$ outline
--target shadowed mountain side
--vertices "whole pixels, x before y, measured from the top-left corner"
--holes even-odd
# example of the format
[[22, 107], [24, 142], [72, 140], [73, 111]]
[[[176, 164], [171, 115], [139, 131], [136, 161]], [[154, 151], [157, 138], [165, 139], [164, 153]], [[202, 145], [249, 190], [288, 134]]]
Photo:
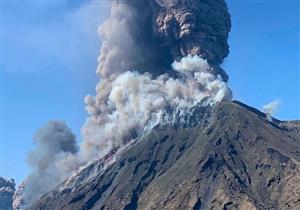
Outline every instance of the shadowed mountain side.
[[[300, 203], [300, 154], [299, 135], [294, 131], [299, 129], [299, 123], [292, 122], [293, 131], [289, 131], [290, 123], [276, 120], [271, 124], [262, 113], [239, 102], [224, 102], [213, 108], [209, 108], [198, 112], [202, 117], [198, 119], [197, 112], [194, 112], [195, 119], [204, 121], [192, 126], [159, 126], [155, 128], [122, 154], [118, 160], [104, 171], [96, 173], [95, 168], [99, 168], [99, 161], [89, 166], [89, 170], [84, 170], [76, 177], [90, 177], [81, 182], [75, 181], [69, 185], [65, 183], [55, 190], [47, 194], [32, 205], [29, 209], [119, 209], [127, 210], [142, 209], [242, 209], [300, 209]], [[87, 173], [90, 169], [94, 173]], [[203, 112], [207, 113], [204, 117]]]
[[13, 208], [13, 204], [12, 206], [13, 201], [13, 197], [15, 190], [15, 185], [16, 185], [14, 180], [12, 179], [6, 179], [0, 176], [0, 210], [12, 210]]

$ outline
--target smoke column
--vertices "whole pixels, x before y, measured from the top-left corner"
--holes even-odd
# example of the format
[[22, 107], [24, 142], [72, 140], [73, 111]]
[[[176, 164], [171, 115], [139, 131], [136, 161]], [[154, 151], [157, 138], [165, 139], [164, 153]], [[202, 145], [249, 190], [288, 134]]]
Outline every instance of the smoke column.
[[167, 114], [173, 114], [166, 111], [170, 108], [183, 114], [188, 114], [189, 108], [196, 106], [212, 106], [222, 100], [231, 100], [231, 92], [227, 85], [228, 76], [220, 65], [229, 52], [227, 40], [231, 25], [230, 16], [224, 0], [179, 0], [115, 0], [112, 2], [111, 17], [98, 29], [102, 40], [97, 71], [100, 81], [96, 87], [96, 95], [85, 97], [86, 109], [89, 115], [82, 129], [83, 141], [78, 152], [75, 143], [74, 136], [68, 128], [62, 122], [52, 122], [38, 132], [36, 141], [38, 148], [29, 155], [28, 160], [34, 171], [29, 175], [25, 193], [27, 203], [32, 202], [70, 175], [80, 167], [85, 165], [90, 161], [101, 158], [112, 150], [117, 148], [121, 149], [154, 126], [162, 122], [162, 117]]
[[218, 66], [229, 53], [227, 41], [229, 32], [231, 27], [230, 18], [226, 4], [223, 0], [209, 1], [193, 1], [189, 0], [179, 1], [174, 0], [164, 1], [152, 1], [124, 0], [122, 1], [113, 1], [110, 18], [100, 27], [99, 32], [103, 41], [99, 58], [99, 64], [97, 72], [101, 79], [96, 88], [96, 96], [86, 96], [86, 108], [90, 116], [83, 127], [82, 132], [85, 140], [81, 148], [84, 157], [88, 159], [94, 157], [94, 153], [104, 155], [113, 147], [126, 143], [140, 133], [142, 128], [137, 128], [137, 126], [145, 127], [145, 122], [158, 120], [166, 106], [188, 107], [201, 102], [205, 97], [209, 97], [221, 99], [230, 95], [225, 83], [228, 79], [227, 73]]
[[34, 142], [37, 146], [36, 150], [31, 151], [27, 157], [27, 161], [33, 170], [29, 175], [26, 180], [25, 198], [26, 203], [30, 203], [38, 198], [42, 195], [50, 190], [58, 184], [65, 179], [69, 172], [74, 170], [75, 162], [75, 155], [78, 150], [75, 140], [75, 136], [67, 126], [63, 122], [59, 121], [50, 121], [48, 124], [38, 130], [34, 138]]
[[230, 17], [226, 4], [224, 0], [216, 0], [212, 1], [206, 0], [197, 1], [193, 0], [146, 0], [142, 1], [138, 0], [116, 0], [112, 2], [111, 17], [101, 26], [99, 31], [103, 41], [99, 58], [99, 66], [97, 71], [102, 79], [110, 79], [115, 75], [133, 69], [141, 73], [148, 72], [155, 76], [168, 72], [174, 73], [170, 68], [171, 63], [175, 60], [179, 61], [181, 58], [190, 54], [194, 55], [198, 55], [207, 60], [210, 65], [210, 69], [213, 73], [220, 74], [226, 82], [228, 78], [225, 72], [218, 66], [229, 53], [229, 49], [227, 41], [231, 25]]

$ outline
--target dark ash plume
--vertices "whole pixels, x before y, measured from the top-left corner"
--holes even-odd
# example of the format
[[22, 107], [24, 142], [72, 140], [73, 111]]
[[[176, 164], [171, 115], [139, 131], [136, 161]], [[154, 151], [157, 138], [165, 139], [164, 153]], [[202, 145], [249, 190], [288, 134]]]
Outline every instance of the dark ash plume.
[[141, 73], [147, 71], [156, 76], [163, 73], [172, 72], [170, 65], [174, 60], [178, 61], [182, 58], [190, 54], [199, 56], [208, 61], [214, 74], [221, 74], [223, 80], [228, 81], [228, 76], [219, 66], [230, 51], [227, 41], [231, 25], [230, 17], [227, 6], [224, 0], [153, 0], [115, 0], [112, 5], [111, 18], [104, 23], [100, 30], [102, 36], [103, 42], [99, 59], [100, 63], [98, 71], [102, 78], [108, 78], [113, 74], [135, 69]]

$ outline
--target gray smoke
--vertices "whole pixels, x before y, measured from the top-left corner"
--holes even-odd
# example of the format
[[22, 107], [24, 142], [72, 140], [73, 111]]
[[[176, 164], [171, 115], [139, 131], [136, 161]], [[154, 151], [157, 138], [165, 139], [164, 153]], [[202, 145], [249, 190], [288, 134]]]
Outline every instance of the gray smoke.
[[50, 121], [43, 127], [38, 130], [34, 138], [34, 142], [37, 146], [35, 150], [32, 151], [28, 154], [27, 159], [28, 164], [32, 167], [33, 171], [29, 175], [26, 180], [25, 198], [25, 203], [30, 203], [54, 187], [66, 178], [69, 173], [74, 170], [76, 166], [75, 161], [75, 155], [78, 151], [74, 135], [70, 129], [66, 126], [64, 122], [58, 121]]
[[112, 5], [111, 16], [102, 26], [99, 31], [102, 37], [103, 43], [99, 59], [100, 64], [98, 70], [102, 79], [111, 79], [112, 76], [128, 70], [135, 70], [141, 73], [148, 72], [155, 76], [165, 73], [174, 73], [170, 67], [174, 60], [178, 61], [183, 57], [189, 55], [197, 55], [208, 61], [210, 65], [210, 70], [215, 74], [220, 74], [226, 82], [229, 79], [225, 72], [218, 66], [229, 53], [229, 49], [227, 41], [231, 25], [230, 17], [227, 6], [224, 0], [203, 0], [199, 1], [191, 0], [119, 0], [115, 0]]
[[150, 124], [158, 123], [166, 107], [171, 106], [181, 108], [193, 106], [199, 104], [207, 105], [206, 98], [211, 98], [211, 102], [218, 102], [224, 98], [229, 99], [231, 94], [225, 83], [228, 79], [227, 73], [218, 66], [228, 54], [228, 35], [231, 27], [230, 18], [226, 4], [224, 0], [206, 1], [183, 0], [179, 1], [173, 0], [160, 1], [148, 0], [116, 0], [112, 2], [111, 17], [100, 27], [99, 32], [103, 41], [99, 58], [99, 64], [97, 72], [101, 79], [96, 88], [96, 96], [86, 96], [86, 108], [90, 116], [87, 120], [82, 130], [84, 139], [81, 149], [82, 157], [88, 160], [92, 157], [101, 157], [114, 147], [126, 144], [142, 132], [144, 127], [148, 128]]
[[25, 200], [30, 203], [62, 181], [73, 172], [90, 161], [101, 158], [114, 149], [120, 151], [132, 143], [134, 139], [148, 131], [154, 126], [162, 122], [164, 116], [168, 115], [167, 109], [170, 108], [183, 115], [189, 114], [189, 108], [196, 106], [212, 106], [222, 100], [231, 100], [231, 92], [227, 85], [228, 76], [223, 69], [219, 66], [229, 53], [227, 40], [231, 25], [228, 10], [224, 0], [179, 0], [114, 0], [112, 3], [111, 16], [99, 29], [99, 33], [103, 40], [98, 61], [97, 73], [101, 80], [96, 87], [96, 95], [85, 97], [86, 109], [89, 115], [82, 129], [83, 140], [78, 154], [73, 134], [62, 122], [52, 122], [38, 132], [38, 137], [36, 141], [38, 148], [30, 154], [28, 159], [34, 170], [29, 176], [25, 192]]

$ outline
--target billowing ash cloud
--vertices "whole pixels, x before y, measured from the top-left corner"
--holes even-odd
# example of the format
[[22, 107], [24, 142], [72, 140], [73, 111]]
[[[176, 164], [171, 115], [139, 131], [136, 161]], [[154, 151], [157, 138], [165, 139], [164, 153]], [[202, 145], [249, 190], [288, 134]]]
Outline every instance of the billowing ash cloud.
[[276, 99], [278, 100], [275, 100], [265, 105], [264, 105], [262, 109], [264, 113], [265, 113], [268, 120], [272, 122], [272, 117], [278, 109], [281, 103], [280, 100]]
[[76, 166], [75, 162], [75, 158], [74, 154], [76, 154], [78, 150], [75, 139], [75, 137], [71, 130], [66, 126], [64, 122], [58, 121], [50, 121], [48, 124], [38, 130], [34, 138], [34, 143], [36, 144], [37, 148], [29, 153], [27, 157], [27, 161], [33, 169], [31, 173], [27, 178], [26, 183], [25, 196], [24, 198], [26, 203], [30, 203], [54, 187], [59, 183], [65, 179], [69, 172], [74, 170]]
[[[95, 156], [94, 152], [101, 156], [105, 154], [114, 147], [124, 145], [141, 133], [143, 133], [145, 128], [149, 128], [149, 125], [154, 125], [160, 122], [168, 107], [179, 110], [198, 105], [212, 105], [222, 100], [231, 98], [231, 92], [228, 88], [226, 83], [222, 80], [221, 76], [217, 76], [209, 72], [209, 65], [207, 61], [197, 56], [189, 56], [182, 58], [180, 62], [175, 61], [172, 65], [173, 69], [177, 74], [178, 78], [173, 78], [165, 74], [155, 78], [149, 73], [141, 74], [135, 71], [128, 71], [121, 74], [109, 83], [110, 88], [105, 96], [101, 88], [95, 97], [89, 96], [86, 97], [86, 108], [90, 116], [87, 120], [83, 129], [84, 141], [81, 148], [81, 152], [88, 156], [88, 159]], [[100, 85], [104, 84], [101, 80]]]
[[211, 106], [223, 100], [231, 100], [231, 92], [227, 85], [228, 75], [219, 66], [228, 53], [228, 47], [227, 40], [230, 29], [230, 16], [224, 0], [203, 0], [199, 1], [189, 0], [113, 0], [111, 11], [111, 17], [100, 27], [99, 32], [103, 41], [99, 58], [99, 64], [97, 71], [101, 81], [96, 85], [96, 95], [85, 97], [86, 109], [89, 115], [82, 129], [83, 139], [78, 154], [73, 134], [62, 122], [52, 122], [38, 132], [37, 144], [38, 148], [29, 155], [29, 163], [33, 166], [34, 170], [28, 178], [28, 182], [25, 191], [25, 197], [28, 203], [34, 200], [67, 177], [73, 171], [93, 160], [103, 157], [111, 151], [120, 151], [140, 136], [158, 124], [172, 118], [164, 117], [173, 113], [168, 110], [174, 110], [174, 113], [189, 114], [189, 108], [196, 106]]
[[102, 26], [99, 30], [103, 40], [103, 43], [99, 59], [100, 63], [98, 71], [102, 79], [105, 78], [109, 79], [116, 74], [133, 69], [141, 73], [148, 72], [155, 76], [167, 72], [172, 73], [170, 66], [172, 62], [190, 54], [194, 55], [198, 55], [207, 60], [210, 65], [210, 71], [216, 74], [220, 74], [226, 82], [228, 78], [225, 72], [218, 66], [229, 53], [229, 49], [227, 41], [231, 25], [230, 17], [226, 4], [224, 0], [216, 0], [212, 1], [208, 0], [197, 1], [193, 0], [120, 0], [122, 1], [115, 0], [112, 5], [111, 16]]
[[230, 95], [225, 83], [228, 79], [227, 74], [218, 66], [228, 54], [228, 35], [231, 27], [230, 16], [225, 1], [221, 0], [212, 1], [174, 0], [161, 1], [147, 0], [143, 1], [135, 0], [116, 1], [112, 2], [111, 17], [98, 29], [103, 40], [97, 72], [101, 79], [96, 88], [96, 96], [86, 96], [86, 109], [90, 115], [83, 128], [84, 142], [82, 146], [83, 156], [89, 158], [95, 152], [103, 151], [104, 154], [113, 147], [124, 144], [136, 136], [145, 125], [161, 114], [167, 106], [189, 106], [202, 102], [205, 97], [211, 97], [213, 102], [217, 98]]

